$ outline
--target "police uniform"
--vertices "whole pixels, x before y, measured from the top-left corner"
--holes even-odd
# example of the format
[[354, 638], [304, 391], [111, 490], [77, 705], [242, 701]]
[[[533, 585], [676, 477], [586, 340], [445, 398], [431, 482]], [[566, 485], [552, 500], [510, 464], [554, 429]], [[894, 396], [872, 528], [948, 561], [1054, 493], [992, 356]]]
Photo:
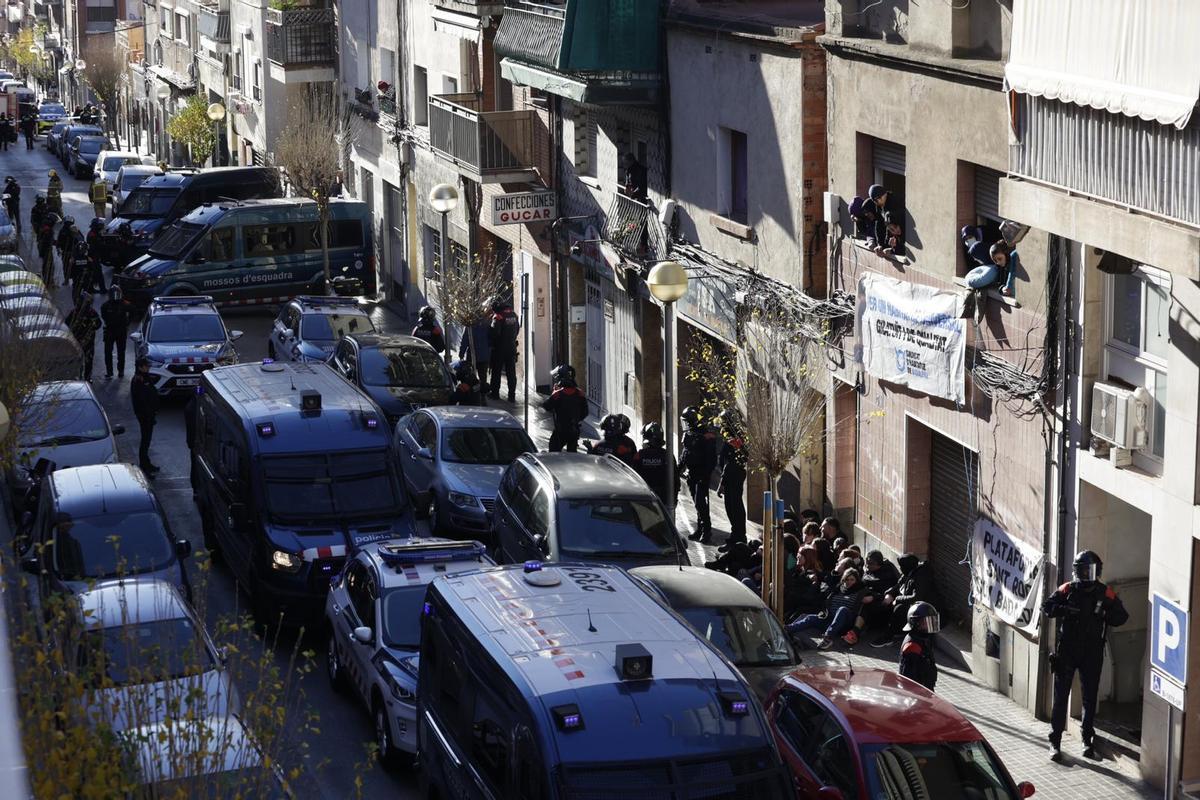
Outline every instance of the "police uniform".
[[1069, 696], [1074, 675], [1078, 670], [1082, 692], [1082, 736], [1085, 747], [1091, 747], [1094, 735], [1094, 722], [1108, 626], [1122, 626], [1130, 617], [1116, 593], [1100, 580], [1063, 583], [1043, 604], [1043, 611], [1047, 617], [1058, 620], [1055, 652], [1051, 657], [1054, 679], [1050, 740], [1056, 749], [1065, 730]]
[[580, 424], [589, 414], [588, 402], [582, 391], [575, 385], [558, 385], [542, 406], [553, 416], [553, 426], [549, 444], [549, 452], [559, 452], [565, 448], [568, 452], [577, 452], [580, 433]]
[[687, 486], [696, 508], [697, 518], [695, 539], [706, 539], [711, 536], [711, 523], [709, 503], [709, 486], [717, 455], [716, 449], [717, 435], [707, 426], [698, 425], [687, 429], [683, 435], [683, 447], [680, 459], [681, 464], [687, 471]]
[[499, 399], [501, 372], [505, 374], [508, 390], [508, 401], [515, 402], [517, 344], [517, 340], [520, 329], [520, 319], [511, 307], [505, 307], [493, 314], [489, 332], [489, 343], [491, 348], [490, 361], [490, 397]]
[[440, 325], [433, 321], [423, 321], [413, 328], [411, 335], [424, 341], [430, 344], [440, 356], [444, 353], [446, 346], [443, 330]]
[[633, 467], [669, 510], [674, 507], [680, 486], [679, 471], [677, 467], [672, 471], [674, 482], [673, 490], [668, 490], [667, 471], [669, 455], [663, 445], [648, 445], [638, 450]]
[[613, 455], [630, 466], [634, 466], [638, 450], [635, 443], [631, 438], [623, 434], [610, 438], [606, 432], [605, 438], [589, 446], [589, 453], [596, 455]]
[[930, 691], [934, 691], [938, 675], [938, 671], [934, 655], [934, 643], [932, 635], [910, 632], [905, 637], [900, 648], [899, 674], [922, 685]]
[[743, 439], [739, 435], [728, 439], [722, 447], [717, 460], [718, 469], [720, 473], [719, 490], [724, 499], [725, 510], [730, 524], [729, 542], [746, 541], [746, 511], [743, 494], [746, 477], [748, 456]]
[[81, 347], [83, 356], [83, 363], [82, 376], [84, 380], [91, 381], [94, 357], [95, 334], [101, 328], [101, 320], [91, 303], [77, 305], [65, 318], [65, 323]]
[[140, 426], [139, 459], [139, 466], [149, 474], [158, 470], [150, 460], [149, 453], [159, 402], [159, 394], [152, 384], [150, 375], [136, 370], [131, 380], [131, 395], [134, 412]]

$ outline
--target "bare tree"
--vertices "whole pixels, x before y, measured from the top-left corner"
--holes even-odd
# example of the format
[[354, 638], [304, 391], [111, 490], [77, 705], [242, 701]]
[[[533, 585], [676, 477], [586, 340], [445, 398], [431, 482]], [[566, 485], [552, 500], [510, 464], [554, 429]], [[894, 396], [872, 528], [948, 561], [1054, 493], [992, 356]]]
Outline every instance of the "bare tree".
[[276, 145], [276, 159], [297, 194], [315, 200], [318, 208], [326, 292], [332, 291], [328, 245], [328, 232], [331, 197], [341, 189], [339, 180], [344, 150], [357, 134], [357, 121], [348, 104], [340, 104], [330, 88], [311, 83], [288, 110], [287, 124]]
[[85, 81], [102, 104], [106, 119], [106, 125], [113, 135], [116, 146], [120, 150], [120, 141], [116, 123], [117, 100], [126, 75], [128, 66], [117, 48], [96, 45], [88, 48], [85, 52], [86, 69], [82, 73]]
[[493, 301], [507, 294], [509, 285], [505, 277], [504, 263], [497, 255], [494, 247], [489, 247], [485, 253], [472, 255], [462, 264], [451, 258], [450, 263], [438, 265], [439, 280], [437, 284], [438, 299], [443, 320], [447, 325], [446, 361], [452, 360], [452, 350], [449, 324], [454, 323], [463, 329], [468, 337], [472, 360], [475, 361], [476, 345], [472, 327], [488, 318]]

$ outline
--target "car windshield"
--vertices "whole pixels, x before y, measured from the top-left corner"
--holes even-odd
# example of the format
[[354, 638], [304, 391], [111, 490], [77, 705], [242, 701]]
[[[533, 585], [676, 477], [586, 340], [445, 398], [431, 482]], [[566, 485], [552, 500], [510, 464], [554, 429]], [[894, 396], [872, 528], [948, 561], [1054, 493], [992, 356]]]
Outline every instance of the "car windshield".
[[17, 415], [15, 421], [19, 448], [50, 447], [68, 444], [100, 440], [109, 436], [109, 427], [98, 404], [92, 399], [63, 400], [59, 399], [49, 399], [24, 406]]
[[138, 157], [129, 156], [106, 156], [101, 165], [101, 170], [109, 172], [114, 172], [118, 170], [123, 166], [127, 164], [135, 164], [139, 163]]
[[979, 798], [983, 800], [1016, 800], [1017, 796], [1010, 787], [999, 764], [982, 741], [967, 742], [943, 742], [923, 744], [875, 744], [862, 747], [862, 759], [869, 797], [881, 800], [907, 800], [914, 797], [949, 798]]
[[360, 355], [360, 365], [363, 384], [371, 386], [390, 386], [416, 388], [449, 387], [449, 382], [444, 364], [431, 348], [412, 346], [398, 346], [400, 347], [363, 348]]
[[69, 123], [57, 123], [51, 128], [50, 135], [60, 136], [67, 127], [69, 127]]
[[120, 185], [121, 189], [127, 191], [137, 187], [148, 178], [151, 174], [138, 172], [131, 172], [122, 174]]
[[168, 258], [177, 258], [183, 255], [194, 240], [205, 230], [205, 226], [193, 223], [179, 222], [168, 227], [154, 242], [149, 251], [151, 254]]
[[121, 213], [123, 217], [138, 218], [152, 218], [163, 217], [169, 212], [180, 192], [180, 189], [163, 189], [143, 188], [139, 187], [131, 193], [122, 205]]
[[92, 140], [84, 139], [80, 141], [79, 146], [81, 153], [90, 154], [99, 154], [106, 144], [103, 140]]
[[[152, 683], [200, 674], [214, 668], [214, 661], [195, 624], [187, 617], [145, 622], [130, 621], [116, 626], [87, 631], [80, 659], [86, 664], [91, 661], [96, 668], [95, 678], [105, 677], [117, 686]], [[170, 702], [188, 701], [183, 697], [173, 697]]]
[[283, 522], [310, 522], [399, 515], [403, 509], [391, 450], [362, 451], [264, 457], [262, 461], [267, 500], [271, 515]]
[[220, 317], [215, 314], [170, 314], [156, 317], [151, 321], [148, 338], [149, 342], [157, 344], [186, 343], [206, 343], [226, 340], [226, 333]]
[[419, 649], [421, 637], [421, 611], [426, 592], [424, 585], [416, 586], [399, 588], [386, 592], [382, 599], [383, 623], [383, 640], [387, 647]]
[[65, 107], [59, 104], [45, 103], [40, 106], [39, 110], [39, 114], [48, 117], [55, 117], [65, 115]]
[[445, 462], [487, 465], [508, 465], [522, 453], [537, 451], [526, 432], [520, 428], [502, 428], [464, 427], [444, 429], [442, 440], [442, 458]]
[[346, 334], [375, 332], [375, 328], [369, 317], [364, 314], [318, 314], [305, 314], [301, 319], [300, 330], [300, 338], [305, 341], [333, 341]]
[[565, 500], [559, 503], [557, 526], [560, 548], [566, 553], [585, 556], [606, 555], [638, 555], [661, 556], [674, 554], [676, 546], [674, 531], [659, 505], [650, 501], [613, 499]]
[[707, 639], [738, 667], [780, 666], [794, 663], [794, 657], [786, 634], [775, 617], [764, 607], [699, 607], [677, 609], [691, 626]]
[[175, 557], [174, 548], [159, 513], [148, 511], [103, 514], [91, 517], [73, 518], [66, 516], [55, 525], [53, 536], [55, 559], [58, 572], [66, 580], [100, 579], [160, 570], [171, 564]]

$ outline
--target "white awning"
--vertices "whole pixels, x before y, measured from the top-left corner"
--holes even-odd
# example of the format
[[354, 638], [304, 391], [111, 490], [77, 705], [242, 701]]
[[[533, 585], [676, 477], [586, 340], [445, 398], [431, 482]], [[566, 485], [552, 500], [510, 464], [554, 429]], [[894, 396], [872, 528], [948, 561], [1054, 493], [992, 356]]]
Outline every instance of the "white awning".
[[481, 29], [481, 20], [475, 16], [439, 8], [433, 8], [432, 15], [435, 30], [470, 41], [479, 42]]
[[1004, 73], [1008, 90], [1085, 106], [1183, 128], [1187, 125], [1200, 93], [1200, 59], [1196, 54], [1196, 36], [1200, 29], [1200, 2], [1191, 0], [1014, 0], [1010, 59]]

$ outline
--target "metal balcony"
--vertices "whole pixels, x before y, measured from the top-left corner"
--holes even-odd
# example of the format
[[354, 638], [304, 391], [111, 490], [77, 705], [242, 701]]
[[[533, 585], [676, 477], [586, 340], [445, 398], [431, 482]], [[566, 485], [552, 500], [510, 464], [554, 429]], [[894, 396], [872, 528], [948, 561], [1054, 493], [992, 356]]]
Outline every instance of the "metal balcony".
[[1200, 122], [1196, 118], [1182, 131], [1167, 125], [1044, 98], [1020, 95], [1020, 143], [1010, 149], [1010, 172], [1017, 177], [1194, 225], [1200, 225], [1200, 161], [1195, 154], [1200, 151]]
[[604, 238], [626, 255], [642, 260], [665, 259], [668, 249], [667, 235], [654, 208], [648, 204], [618, 193], [614, 198], [607, 215]]
[[218, 46], [220, 52], [226, 52], [230, 43], [230, 16], [228, 10], [221, 10], [215, 5], [198, 5], [197, 30], [201, 36], [205, 37]]
[[535, 169], [534, 132], [537, 121], [535, 110], [479, 112], [480, 96], [470, 93], [432, 96], [429, 101], [429, 129], [431, 146], [438, 155], [455, 164], [464, 176], [481, 183], [494, 183], [529, 179]]
[[504, 0], [434, 0], [433, 5], [438, 8], [457, 13], [471, 15], [476, 17], [493, 16], [501, 16], [504, 12]]
[[334, 77], [334, 66], [336, 59], [336, 33], [335, 14], [333, 8], [309, 8], [282, 10], [267, 8], [266, 13], [266, 55], [272, 66], [271, 77], [286, 83], [332, 81]]

